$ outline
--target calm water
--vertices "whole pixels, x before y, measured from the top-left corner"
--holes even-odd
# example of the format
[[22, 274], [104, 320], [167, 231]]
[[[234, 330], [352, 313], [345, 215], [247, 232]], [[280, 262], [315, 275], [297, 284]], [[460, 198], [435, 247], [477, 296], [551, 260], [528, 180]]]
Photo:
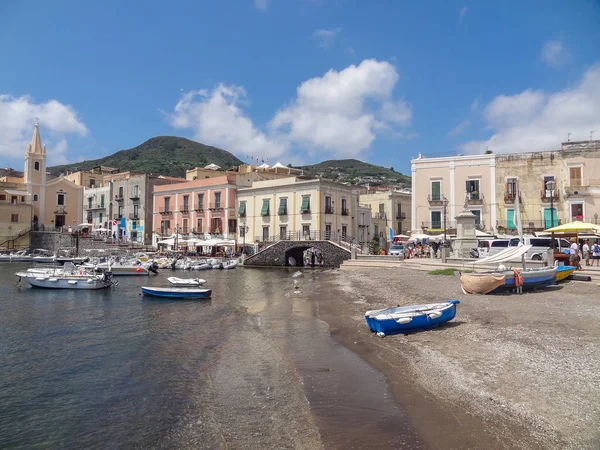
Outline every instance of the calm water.
[[[316, 291], [326, 272], [308, 272], [301, 282], [304, 293], [294, 293], [290, 271], [281, 270], [236, 269], [231, 271], [201, 271], [193, 274], [205, 278], [215, 294], [210, 301], [164, 301], [140, 297], [139, 285], [165, 285], [169, 270], [155, 277], [119, 277], [120, 285], [111, 291], [53, 291], [16, 287], [15, 271], [27, 266], [3, 263], [0, 270], [0, 448], [271, 448], [313, 447], [319, 436], [325, 447], [368, 448], [378, 443], [388, 448], [415, 448], [418, 442], [381, 375], [353, 353], [330, 338], [327, 325], [315, 317], [317, 302], [306, 293]], [[178, 271], [175, 275], [190, 276]]]

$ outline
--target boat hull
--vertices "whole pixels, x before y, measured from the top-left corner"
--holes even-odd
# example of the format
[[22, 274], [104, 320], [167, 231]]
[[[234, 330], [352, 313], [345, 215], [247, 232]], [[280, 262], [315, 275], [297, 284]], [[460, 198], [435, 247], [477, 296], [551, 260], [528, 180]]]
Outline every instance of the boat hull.
[[165, 288], [141, 287], [143, 295], [163, 298], [176, 299], [195, 298], [197, 299], [210, 298], [212, 294], [212, 289], [205, 289], [183, 288], [182, 287], [176, 288]]
[[172, 277], [168, 277], [167, 279], [172, 285], [179, 286], [186, 286], [197, 287], [205, 284], [206, 280], [198, 278], [184, 278]]
[[559, 282], [564, 280], [574, 273], [577, 268], [574, 266], [558, 266], [557, 268], [556, 277], [556, 281]]
[[65, 277], [25, 276], [27, 277], [20, 277], [25, 280], [30, 286], [35, 288], [54, 289], [85, 290], [97, 290], [111, 287], [112, 284], [110, 280], [105, 279], [78, 277]]
[[392, 308], [374, 311], [368, 311], [365, 315], [366, 322], [371, 330], [385, 335], [389, 334], [406, 333], [434, 328], [453, 319], [456, 314], [456, 306], [460, 300], [449, 300], [449, 301], [437, 304], [421, 305]]
[[[523, 284], [522, 286], [523, 290], [529, 290], [551, 286], [556, 284], [556, 267], [549, 268], [537, 269], [522, 271], [520, 272], [523, 278]], [[515, 287], [515, 275], [513, 270], [504, 272], [506, 277], [504, 286], [501, 286], [494, 291], [493, 292], [516, 288]]]

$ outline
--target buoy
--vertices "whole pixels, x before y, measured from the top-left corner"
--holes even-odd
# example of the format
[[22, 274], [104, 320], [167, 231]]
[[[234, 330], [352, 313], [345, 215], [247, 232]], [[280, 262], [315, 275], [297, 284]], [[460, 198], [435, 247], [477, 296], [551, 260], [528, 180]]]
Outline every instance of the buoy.
[[137, 268], [136, 271], [138, 273], [140, 273], [141, 272], [141, 268]]

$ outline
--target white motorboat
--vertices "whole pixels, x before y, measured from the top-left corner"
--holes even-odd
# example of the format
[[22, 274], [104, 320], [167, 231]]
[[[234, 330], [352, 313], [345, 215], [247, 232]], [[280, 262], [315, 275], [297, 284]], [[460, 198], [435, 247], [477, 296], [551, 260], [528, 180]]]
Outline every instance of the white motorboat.
[[223, 261], [222, 264], [222, 269], [235, 269], [238, 265], [238, 260], [234, 259], [233, 260]]
[[54, 272], [48, 270], [44, 273], [27, 271], [17, 272], [16, 275], [21, 280], [25, 280], [30, 286], [34, 287], [52, 289], [93, 290], [107, 288], [117, 284], [112, 279], [112, 274], [109, 272], [102, 272], [98, 273], [93, 271], [73, 270], [58, 269]]
[[206, 283], [206, 280], [199, 278], [184, 278], [172, 277], [168, 277], [167, 279], [171, 284], [181, 286], [198, 286], [202, 285]]

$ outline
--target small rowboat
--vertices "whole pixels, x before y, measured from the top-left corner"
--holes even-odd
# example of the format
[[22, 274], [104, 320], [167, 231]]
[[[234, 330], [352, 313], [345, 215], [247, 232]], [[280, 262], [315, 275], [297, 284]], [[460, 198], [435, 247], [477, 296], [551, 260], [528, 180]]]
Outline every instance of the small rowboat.
[[174, 285], [185, 286], [198, 286], [202, 285], [206, 283], [206, 280], [198, 278], [184, 278], [172, 277], [168, 277], [167, 279], [170, 283]]
[[369, 311], [365, 313], [365, 318], [368, 325], [371, 330], [377, 332], [378, 336], [382, 337], [388, 334], [404, 333], [428, 329], [437, 327], [441, 324], [451, 320], [456, 316], [456, 305], [461, 302], [458, 300], [449, 300], [441, 303], [409, 306]]
[[557, 283], [564, 280], [573, 274], [577, 268], [574, 266], [557, 266], [556, 279]]
[[204, 289], [189, 287], [171, 287], [167, 288], [155, 287], [143, 287], [141, 288], [144, 295], [159, 297], [176, 299], [177, 298], [210, 298], [212, 294], [212, 289]]

